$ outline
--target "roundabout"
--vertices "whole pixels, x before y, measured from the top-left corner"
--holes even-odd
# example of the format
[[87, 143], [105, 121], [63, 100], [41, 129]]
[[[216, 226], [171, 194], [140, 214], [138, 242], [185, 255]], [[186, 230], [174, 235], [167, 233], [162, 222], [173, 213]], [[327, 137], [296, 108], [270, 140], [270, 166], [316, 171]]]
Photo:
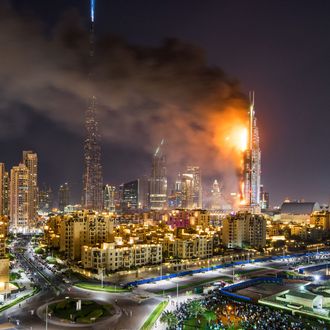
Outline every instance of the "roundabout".
[[119, 308], [113, 304], [97, 301], [85, 299], [75, 299], [67, 297], [63, 299], [50, 302], [39, 307], [37, 311], [38, 317], [47, 323], [57, 325], [64, 325], [67, 327], [88, 327], [104, 322], [110, 322], [116, 319], [121, 312]]

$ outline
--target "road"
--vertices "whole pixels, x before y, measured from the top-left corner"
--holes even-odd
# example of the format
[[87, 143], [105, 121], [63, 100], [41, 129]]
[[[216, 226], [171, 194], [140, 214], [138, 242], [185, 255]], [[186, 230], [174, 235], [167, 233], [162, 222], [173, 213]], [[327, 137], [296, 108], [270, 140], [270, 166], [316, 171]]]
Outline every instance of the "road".
[[111, 329], [114, 330], [136, 330], [140, 328], [148, 316], [163, 298], [150, 294], [149, 298], [139, 301], [139, 291], [131, 293], [123, 293], [117, 294], [102, 292], [94, 292], [76, 288], [72, 286], [72, 283], [65, 283], [62, 275], [57, 274], [51, 269], [50, 269], [33, 253], [29, 243], [29, 238], [24, 237], [17, 239], [12, 248], [16, 259], [16, 264], [23, 268], [35, 285], [41, 288], [39, 293], [24, 302], [5, 311], [0, 316], [0, 323], [6, 323], [8, 320], [17, 325], [17, 329], [24, 329], [33, 330], [46, 329], [46, 323], [39, 316], [44, 310], [43, 306], [55, 300], [65, 299], [67, 297], [79, 299], [86, 299], [113, 304], [116, 308], [116, 316], [105, 320], [92, 326], [82, 327], [71, 324], [68, 326], [64, 324], [58, 325], [53, 324], [50, 318], [48, 322], [48, 330], [63, 330], [72, 329], [99, 330]]
[[[35, 285], [40, 288], [40, 292], [28, 300], [5, 311], [0, 316], [0, 323], [10, 321], [18, 324], [17, 329], [37, 330], [46, 328], [45, 322], [42, 318], [45, 306], [50, 302], [68, 297], [78, 299], [85, 299], [114, 304], [116, 311], [115, 316], [104, 320], [91, 326], [81, 327], [74, 324], [53, 324], [51, 318], [48, 323], [48, 330], [84, 329], [89, 330], [135, 330], [140, 329], [145, 320], [152, 311], [161, 301], [169, 297], [172, 301], [168, 308], [172, 306], [173, 302], [185, 300], [194, 297], [186, 292], [192, 290], [193, 286], [198, 286], [200, 282], [211, 282], [220, 277], [227, 278], [233, 278], [233, 268], [231, 267], [215, 270], [189, 276], [142, 285], [137, 288], [132, 292], [119, 294], [102, 292], [94, 292], [73, 287], [74, 278], [66, 279], [64, 275], [55, 271], [40, 258], [34, 254], [30, 242], [30, 237], [19, 237], [13, 244], [12, 251], [15, 255], [16, 263], [23, 268]], [[235, 266], [234, 273], [245, 271], [243, 277], [249, 277], [250, 273], [262, 275], [290, 269], [299, 261], [292, 258], [285, 261], [254, 262], [243, 267]], [[182, 286], [192, 284], [192, 287], [167, 293], [163, 296], [160, 291]]]

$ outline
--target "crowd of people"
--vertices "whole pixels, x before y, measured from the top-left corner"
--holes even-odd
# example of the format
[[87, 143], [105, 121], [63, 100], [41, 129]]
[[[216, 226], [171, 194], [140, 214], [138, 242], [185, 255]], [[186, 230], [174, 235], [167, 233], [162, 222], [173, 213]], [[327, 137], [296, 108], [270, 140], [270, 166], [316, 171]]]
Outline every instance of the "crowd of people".
[[[231, 328], [234, 325], [241, 329], [274, 330], [282, 329], [289, 330], [301, 330], [305, 329], [312, 330], [324, 330], [328, 329], [328, 325], [323, 322], [319, 322], [315, 320], [310, 320], [297, 315], [293, 316], [287, 312], [270, 308], [269, 307], [240, 301], [235, 301], [221, 294], [220, 290], [215, 290], [205, 298], [199, 301], [202, 307], [206, 311], [214, 311], [215, 315], [215, 319], [211, 322], [209, 322], [207, 327], [212, 330], [219, 330]], [[179, 328], [183, 328], [188, 319], [192, 318], [190, 305], [193, 301], [189, 300], [179, 305], [174, 313], [178, 319]], [[203, 316], [202, 311], [199, 318], [197, 316], [197, 326]]]

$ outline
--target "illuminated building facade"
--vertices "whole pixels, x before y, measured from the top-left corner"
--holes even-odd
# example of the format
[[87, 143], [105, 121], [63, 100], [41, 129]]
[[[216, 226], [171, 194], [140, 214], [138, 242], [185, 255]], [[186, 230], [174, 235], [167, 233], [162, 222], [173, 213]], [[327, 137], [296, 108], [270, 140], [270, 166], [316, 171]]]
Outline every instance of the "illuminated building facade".
[[327, 231], [330, 230], [330, 212], [328, 211], [314, 211], [310, 216], [310, 225], [315, 227], [316, 228], [320, 228]]
[[182, 185], [181, 174], [178, 174], [178, 175], [174, 183], [174, 186], [168, 199], [169, 206], [171, 209], [180, 208], [182, 207]]
[[18, 166], [14, 166], [11, 170], [10, 179], [10, 217], [11, 225], [15, 230], [22, 231], [28, 231], [32, 223], [31, 215], [32, 213], [31, 209], [33, 210], [29, 203], [33, 200], [31, 196], [32, 190], [29, 170], [25, 164], [19, 164]]
[[248, 132], [248, 144], [247, 149], [244, 154], [243, 171], [243, 176], [242, 199], [242, 204], [246, 205], [252, 208], [256, 208], [260, 207], [260, 188], [261, 166], [261, 153], [259, 143], [259, 133], [257, 125], [257, 121], [255, 116], [254, 103], [254, 91], [250, 95], [249, 127]]
[[269, 202], [269, 193], [264, 191], [263, 185], [261, 185], [260, 188], [260, 206], [261, 210], [268, 210], [270, 205]]
[[167, 208], [167, 186], [166, 163], [166, 157], [163, 151], [164, 145], [164, 140], [162, 140], [161, 143], [154, 153], [152, 161], [152, 169], [151, 176], [149, 180], [149, 205], [151, 210], [161, 210]]
[[115, 211], [116, 205], [116, 187], [108, 184], [104, 186], [104, 210], [108, 212], [112, 212]]
[[262, 215], [258, 214], [253, 214], [245, 212], [229, 215], [223, 220], [222, 240], [224, 245], [228, 248], [241, 248], [245, 245], [257, 248], [264, 247], [266, 244], [266, 219]]
[[121, 269], [128, 269], [131, 267], [140, 267], [145, 265], [158, 264], [162, 262], [162, 244], [138, 244], [122, 246], [111, 243], [103, 243], [101, 247], [83, 246], [81, 255], [82, 267], [89, 269], [105, 269], [108, 271], [115, 271]]
[[0, 163], [0, 215], [9, 215], [9, 176], [5, 169], [5, 165], [4, 163]]
[[174, 190], [172, 192], [170, 200], [170, 204], [172, 207], [179, 208], [191, 209], [202, 208], [202, 182], [200, 168], [197, 166], [187, 166], [185, 173], [179, 174], [175, 184]]
[[194, 208], [194, 182], [194, 178], [192, 173], [183, 173], [181, 176], [181, 194], [182, 208], [186, 209], [190, 209]]
[[188, 166], [187, 169], [187, 173], [192, 175], [193, 180], [192, 197], [192, 208], [202, 208], [202, 180], [201, 171], [199, 166]]
[[36, 220], [37, 213], [38, 207], [38, 159], [37, 154], [32, 151], [23, 151], [23, 163], [27, 168], [29, 172], [29, 200], [28, 205], [29, 219], [30, 223], [31, 223]]
[[3, 299], [3, 295], [9, 293], [10, 293], [9, 282], [9, 260], [6, 256], [6, 240], [8, 232], [8, 217], [4, 216], [1, 216], [0, 219], [0, 300], [2, 303]]
[[[96, 114], [96, 98], [93, 94], [90, 98], [88, 107], [85, 116], [85, 125], [87, 136], [84, 145], [84, 161], [83, 190], [82, 203], [84, 208], [94, 210], [101, 211], [103, 208], [103, 181], [101, 159], [101, 151], [100, 140], [99, 125]], [[90, 41], [90, 49], [91, 65], [94, 60], [94, 29], [95, 7], [94, 9], [95, 1], [91, 0], [91, 18]]]
[[139, 180], [136, 180], [123, 184], [122, 189], [122, 209], [125, 210], [135, 210], [139, 208]]
[[214, 180], [212, 187], [211, 194], [211, 209], [214, 210], [219, 210], [221, 207], [221, 197], [222, 199], [221, 189], [220, 185], [217, 180]]
[[58, 232], [60, 239], [60, 251], [65, 253], [66, 257], [70, 259], [80, 259], [81, 253], [81, 247], [84, 245], [95, 245], [110, 241], [111, 236], [113, 232], [114, 221], [109, 214], [100, 214], [96, 212], [90, 212], [85, 210], [83, 211], [77, 212], [60, 216], [61, 220], [59, 223], [59, 232]]

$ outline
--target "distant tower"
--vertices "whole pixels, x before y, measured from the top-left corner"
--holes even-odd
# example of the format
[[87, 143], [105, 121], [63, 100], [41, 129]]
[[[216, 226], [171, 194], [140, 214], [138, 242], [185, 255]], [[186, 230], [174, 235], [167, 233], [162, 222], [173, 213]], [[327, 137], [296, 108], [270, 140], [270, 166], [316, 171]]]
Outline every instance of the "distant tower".
[[[103, 209], [103, 183], [101, 159], [101, 151], [100, 140], [99, 125], [96, 116], [96, 98], [93, 94], [90, 98], [88, 107], [85, 116], [85, 124], [87, 136], [84, 145], [84, 164], [85, 166], [83, 178], [83, 195], [82, 200], [84, 208], [100, 211]], [[94, 58], [94, 30], [95, 8], [95, 0], [91, 0], [90, 50], [91, 64], [92, 65]]]
[[221, 189], [220, 185], [217, 180], [214, 180], [212, 187], [211, 194], [211, 209], [213, 210], [217, 210], [221, 209], [221, 197], [222, 199]]
[[59, 210], [63, 212], [66, 206], [68, 206], [70, 203], [70, 187], [68, 183], [64, 183], [59, 187], [58, 196], [58, 204]]
[[115, 197], [116, 199], [116, 187], [108, 184], [104, 186], [104, 210], [108, 212], [111, 212], [115, 211], [116, 202]]
[[149, 199], [150, 209], [159, 210], [167, 208], [167, 187], [166, 164], [166, 157], [163, 151], [164, 144], [164, 140], [162, 140], [161, 143], [155, 152], [152, 161], [152, 171], [149, 183]]
[[8, 173], [5, 169], [5, 165], [4, 163], [0, 163], [0, 215], [9, 215], [9, 177]]
[[244, 155], [244, 164], [243, 173], [244, 191], [243, 189], [244, 196], [242, 196], [246, 205], [252, 207], [260, 207], [260, 187], [261, 165], [261, 154], [259, 142], [259, 134], [257, 125], [257, 121], [255, 116], [254, 105], [254, 92], [250, 92], [250, 104], [249, 119], [248, 142], [248, 147]]
[[202, 197], [203, 192], [202, 191], [202, 180], [201, 171], [199, 166], [187, 166], [187, 173], [189, 173], [193, 175], [193, 208], [196, 208], [201, 209], [203, 204]]
[[17, 166], [15, 166], [11, 169], [10, 176], [10, 220], [12, 229], [17, 230], [21, 232], [28, 232], [32, 226], [31, 211], [31, 207], [30, 203], [32, 199], [33, 195], [33, 190], [31, 186], [31, 179], [30, 172], [27, 166], [21, 163]]
[[30, 191], [29, 198], [29, 217], [30, 225], [36, 219], [38, 207], [38, 158], [36, 153], [32, 151], [23, 151], [23, 164], [28, 168], [29, 172], [29, 187]]
[[39, 205], [38, 209], [39, 211], [44, 213], [48, 213], [51, 211], [52, 207], [52, 189], [48, 186], [44, 184], [43, 185], [39, 190]]

